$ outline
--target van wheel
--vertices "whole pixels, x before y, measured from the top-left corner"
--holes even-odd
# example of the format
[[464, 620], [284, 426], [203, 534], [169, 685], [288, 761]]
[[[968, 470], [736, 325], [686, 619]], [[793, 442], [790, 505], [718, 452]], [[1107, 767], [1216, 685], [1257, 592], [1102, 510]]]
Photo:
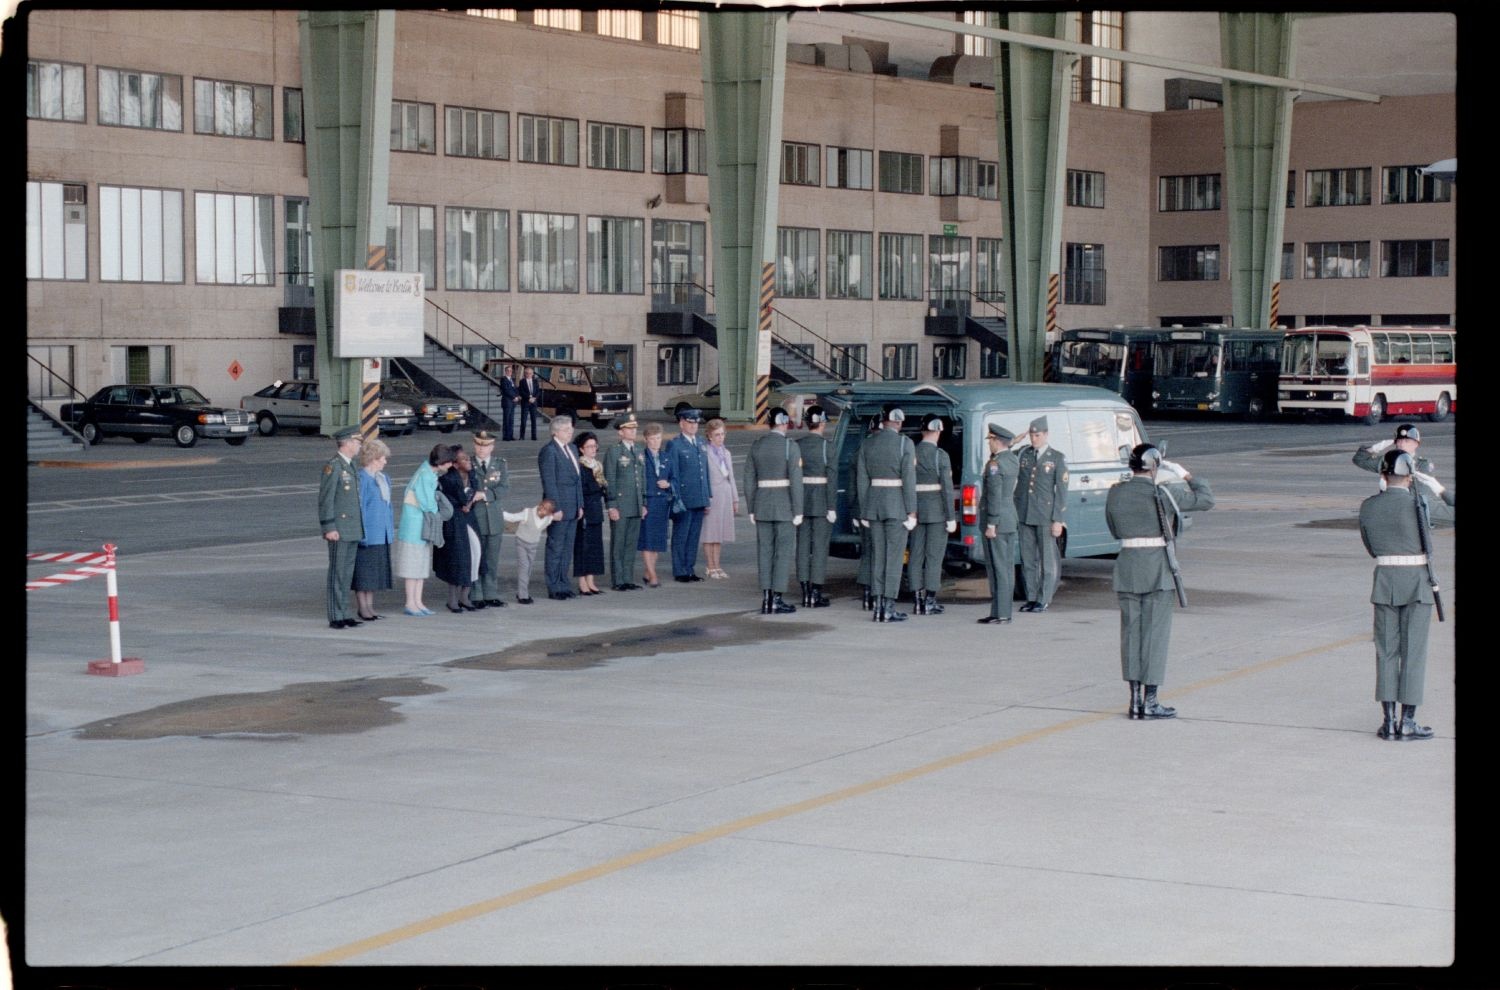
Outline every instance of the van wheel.
[[1375, 425], [1381, 422], [1385, 415], [1386, 401], [1384, 394], [1379, 394], [1372, 398], [1368, 411], [1362, 422], [1367, 425]]
[[1442, 422], [1448, 415], [1451, 408], [1451, 400], [1448, 393], [1444, 392], [1437, 399], [1434, 410], [1427, 415], [1427, 419], [1432, 422]]

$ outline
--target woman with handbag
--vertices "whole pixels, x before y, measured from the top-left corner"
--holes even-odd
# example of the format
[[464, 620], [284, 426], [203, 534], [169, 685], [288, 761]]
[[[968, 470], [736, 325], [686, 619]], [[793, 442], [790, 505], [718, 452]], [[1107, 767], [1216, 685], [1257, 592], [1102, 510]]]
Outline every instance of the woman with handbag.
[[432, 525], [425, 523], [427, 516], [436, 517], [440, 512], [438, 486], [439, 477], [451, 466], [453, 458], [451, 445], [439, 444], [431, 450], [426, 462], [419, 466], [406, 488], [392, 555], [392, 568], [395, 576], [403, 579], [405, 586], [405, 614], [411, 616], [428, 616], [435, 614], [423, 604], [422, 597], [425, 579], [432, 574], [433, 543], [442, 539], [440, 526], [434, 534]]

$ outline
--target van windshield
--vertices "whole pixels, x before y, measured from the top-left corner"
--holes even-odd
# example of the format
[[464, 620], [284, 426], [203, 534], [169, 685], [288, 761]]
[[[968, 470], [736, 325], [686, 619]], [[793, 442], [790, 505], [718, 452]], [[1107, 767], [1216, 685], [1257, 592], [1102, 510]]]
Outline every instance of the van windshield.
[[588, 366], [588, 374], [595, 388], [606, 387], [622, 387], [626, 384], [622, 373], [610, 366], [601, 364], [593, 364]]

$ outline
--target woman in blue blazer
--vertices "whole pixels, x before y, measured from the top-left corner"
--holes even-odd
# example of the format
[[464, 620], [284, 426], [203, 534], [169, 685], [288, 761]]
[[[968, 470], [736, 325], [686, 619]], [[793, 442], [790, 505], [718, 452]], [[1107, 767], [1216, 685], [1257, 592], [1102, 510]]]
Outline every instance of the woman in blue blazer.
[[375, 437], [363, 445], [360, 456], [362, 470], [358, 474], [360, 505], [365, 533], [358, 546], [352, 583], [360, 620], [369, 621], [381, 618], [374, 610], [374, 592], [392, 589], [393, 584], [390, 551], [394, 535], [390, 480], [383, 470], [390, 454], [389, 445]]

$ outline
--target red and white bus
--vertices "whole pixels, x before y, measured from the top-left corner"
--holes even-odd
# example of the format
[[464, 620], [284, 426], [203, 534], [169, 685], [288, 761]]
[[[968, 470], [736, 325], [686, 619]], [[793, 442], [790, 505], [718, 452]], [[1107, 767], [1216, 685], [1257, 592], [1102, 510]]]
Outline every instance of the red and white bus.
[[1287, 331], [1282, 347], [1278, 402], [1281, 413], [1341, 413], [1373, 424], [1390, 415], [1423, 415], [1436, 422], [1457, 411], [1456, 368], [1456, 331], [1451, 328], [1394, 326], [1366, 327], [1311, 326]]

